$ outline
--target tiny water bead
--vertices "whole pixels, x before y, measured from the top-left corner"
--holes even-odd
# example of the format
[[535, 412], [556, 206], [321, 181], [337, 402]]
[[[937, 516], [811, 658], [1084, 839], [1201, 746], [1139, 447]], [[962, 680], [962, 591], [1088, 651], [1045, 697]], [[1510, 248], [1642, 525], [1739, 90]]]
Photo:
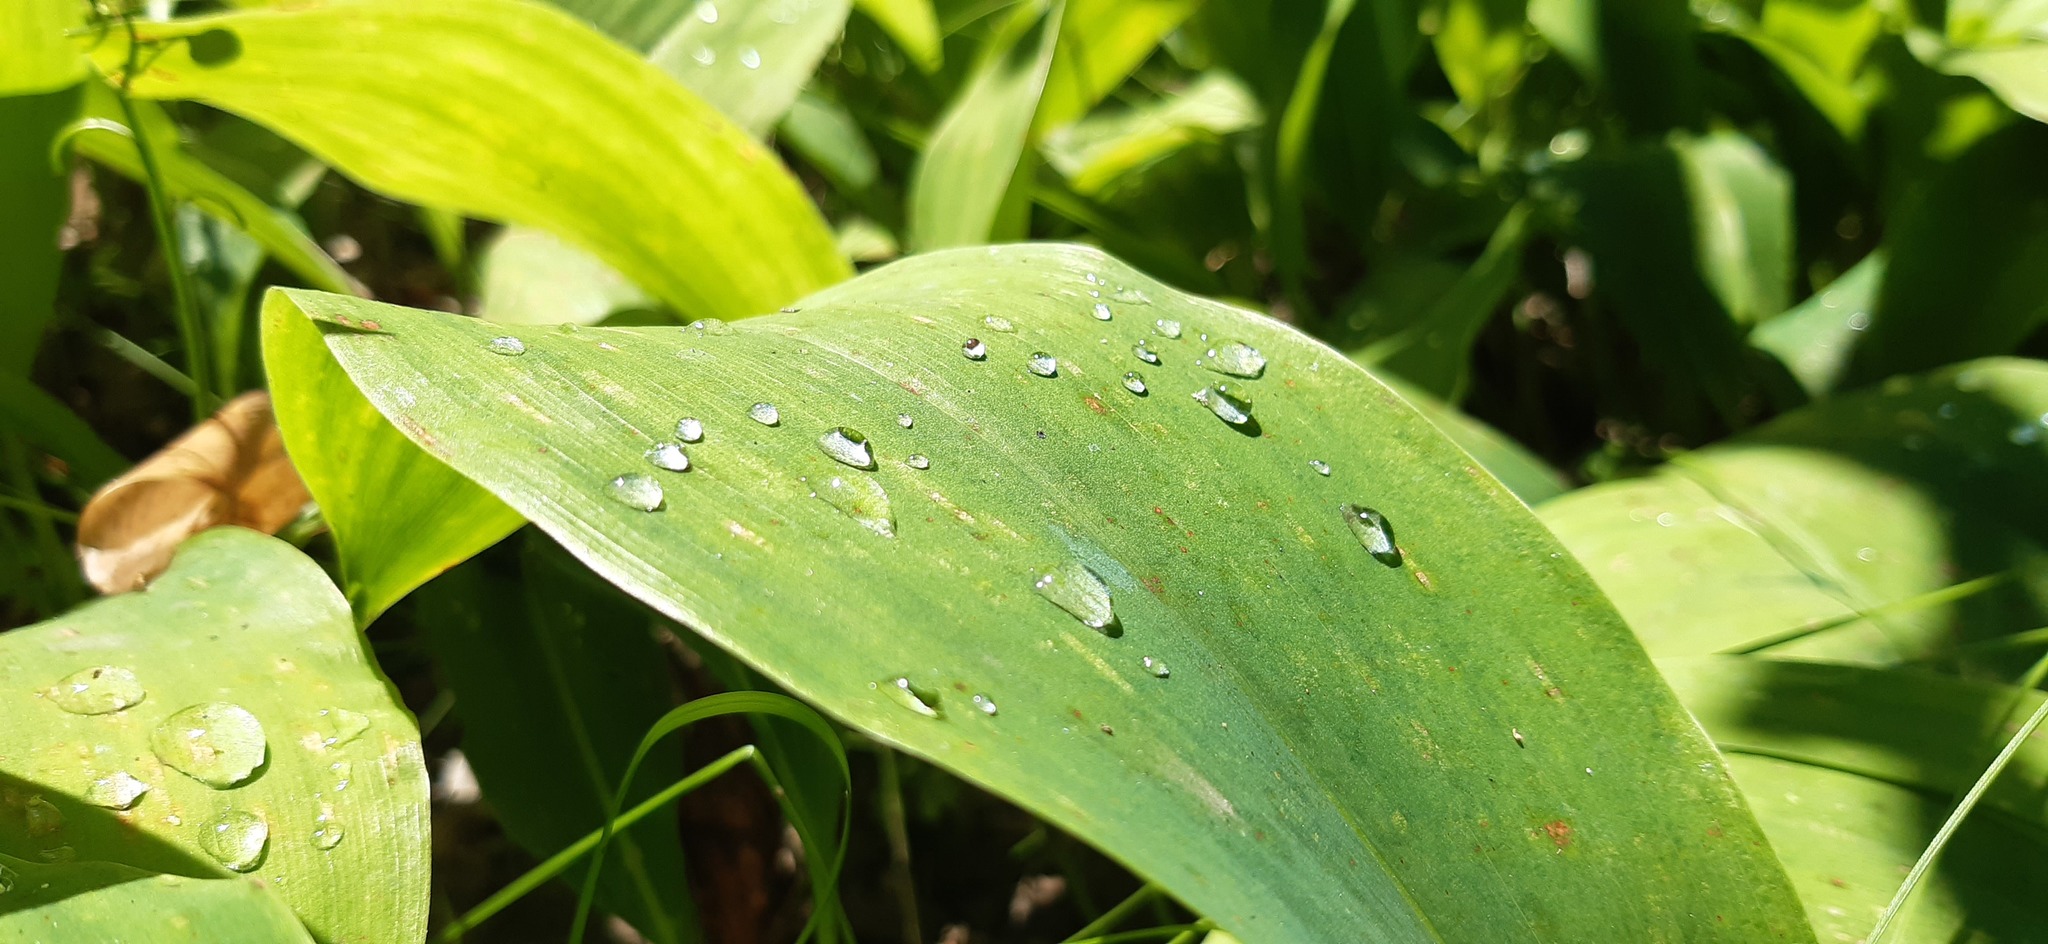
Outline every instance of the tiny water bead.
[[855, 475], [850, 477], [833, 476], [812, 494], [864, 527], [884, 537], [891, 538], [895, 537], [892, 503], [883, 486], [872, 477]]
[[877, 468], [866, 437], [858, 431], [845, 427], [835, 427], [818, 438], [818, 445], [825, 454], [838, 462], [857, 469], [872, 470]]
[[1157, 365], [1161, 362], [1158, 355], [1148, 347], [1142, 338], [1133, 348], [1133, 354], [1142, 361], [1148, 364]]
[[47, 697], [62, 710], [76, 714], [97, 715], [123, 710], [143, 700], [146, 692], [132, 670], [120, 666], [101, 665], [80, 670], [65, 677], [47, 691]]
[[973, 695], [971, 700], [974, 707], [985, 715], [994, 716], [998, 714], [998, 706], [988, 695], [978, 693]]
[[911, 454], [904, 459], [905, 464], [913, 469], [924, 470], [930, 468], [931, 462], [929, 458], [921, 454]]
[[1192, 397], [1219, 418], [1232, 425], [1243, 425], [1251, 421], [1252, 405], [1250, 400], [1238, 396], [1232, 388], [1222, 384], [1218, 384], [1193, 393]]
[[1390, 524], [1384, 515], [1373, 509], [1360, 505], [1347, 503], [1341, 506], [1340, 511], [1347, 525], [1362, 545], [1373, 557], [1389, 567], [1399, 566], [1403, 560], [1395, 541]]
[[994, 315], [984, 316], [984, 324], [992, 330], [1003, 333], [1011, 333], [1016, 330], [1014, 324], [1006, 318]]
[[324, 750], [331, 749], [351, 743], [369, 729], [370, 721], [366, 715], [349, 709], [336, 707], [320, 710], [315, 716], [315, 725], [319, 733], [319, 746]]
[[690, 460], [682, 447], [675, 443], [661, 443], [646, 451], [645, 456], [656, 467], [669, 471], [680, 472], [690, 470]]
[[23, 806], [27, 834], [32, 837], [39, 837], [54, 834], [62, 829], [66, 819], [58, 808], [40, 795], [31, 795]]
[[238, 705], [216, 702], [189, 706], [174, 713], [151, 732], [151, 749], [165, 764], [212, 787], [223, 789], [242, 783], [266, 759], [267, 745], [262, 725], [254, 715]]
[[501, 336], [493, 339], [488, 343], [487, 348], [492, 353], [507, 356], [516, 356], [523, 355], [526, 351], [525, 345], [519, 339], [508, 336]]
[[696, 14], [702, 22], [709, 24], [717, 22], [719, 15], [715, 4], [709, 0], [705, 0], [697, 5]]
[[82, 798], [93, 805], [116, 810], [126, 810], [131, 808], [151, 789], [150, 785], [136, 778], [125, 771], [118, 771], [112, 774], [96, 778], [87, 786]]
[[1104, 303], [1098, 302], [1092, 307], [1092, 314], [1097, 320], [1106, 322], [1112, 320], [1113, 314], [1108, 305]]
[[698, 443], [704, 438], [704, 426], [699, 418], [691, 417], [686, 417], [678, 420], [676, 427], [676, 436], [682, 443]]
[[665, 493], [660, 483], [651, 476], [641, 473], [625, 473], [614, 478], [608, 483], [607, 494], [613, 500], [628, 507], [645, 512], [659, 511], [665, 504]]
[[1107, 587], [1091, 570], [1079, 562], [1070, 560], [1041, 572], [1034, 581], [1034, 591], [1089, 627], [1107, 633], [1115, 622], [1112, 597]]
[[733, 329], [726, 321], [716, 318], [704, 318], [692, 322], [687, 326], [691, 329], [708, 335], [721, 336], [731, 334]]
[[201, 831], [199, 843], [204, 851], [223, 866], [237, 872], [248, 872], [256, 866], [262, 857], [269, 835], [269, 826], [266, 818], [258, 812], [237, 809], [227, 811]]
[[1164, 661], [1150, 656], [1146, 656], [1141, 659], [1142, 666], [1153, 676], [1159, 678], [1166, 678], [1170, 676], [1170, 670]]
[[1033, 374], [1043, 377], [1052, 377], [1056, 375], [1058, 370], [1057, 360], [1051, 355], [1045, 352], [1039, 351], [1031, 354], [1027, 361], [1027, 367]]
[[962, 344], [962, 352], [965, 357], [971, 360], [978, 361], [984, 360], [987, 355], [987, 347], [979, 338], [969, 338]]
[[906, 429], [914, 428], [915, 420], [909, 413], [899, 414], [897, 420], [899, 427]]
[[1255, 348], [1241, 342], [1230, 341], [1209, 349], [1202, 364], [1212, 370], [1237, 377], [1253, 379], [1261, 376], [1267, 363], [1263, 355]]
[[744, 47], [740, 52], [739, 56], [741, 64], [748, 69], [758, 69], [762, 62], [760, 53], [754, 47]]
[[1179, 321], [1168, 319], [1157, 319], [1154, 324], [1154, 330], [1159, 335], [1171, 339], [1180, 339], [1183, 332], [1183, 326]]
[[315, 828], [311, 834], [311, 838], [315, 847], [324, 851], [334, 849], [344, 838], [344, 831], [340, 823], [336, 821], [333, 808], [324, 806], [315, 820]]
[[882, 683], [870, 683], [870, 688], [880, 690], [893, 702], [926, 717], [937, 718], [941, 717], [936, 698], [916, 688], [908, 677], [899, 676]]
[[1330, 467], [1325, 461], [1318, 459], [1310, 459], [1308, 464], [1314, 471], [1323, 476], [1328, 476], [1332, 473]]
[[1134, 371], [1124, 373], [1123, 380], [1123, 385], [1129, 392], [1143, 396], [1147, 393], [1147, 387], [1141, 376]]
[[759, 423], [771, 427], [779, 425], [781, 417], [778, 409], [774, 404], [766, 402], [757, 402], [749, 408], [749, 417]]

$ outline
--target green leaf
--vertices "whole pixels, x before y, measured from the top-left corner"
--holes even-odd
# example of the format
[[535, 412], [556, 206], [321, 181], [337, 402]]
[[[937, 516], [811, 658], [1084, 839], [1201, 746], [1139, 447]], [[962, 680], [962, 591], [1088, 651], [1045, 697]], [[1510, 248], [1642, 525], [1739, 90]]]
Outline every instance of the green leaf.
[[[610, 800], [643, 733], [671, 707], [666, 660], [653, 635], [654, 620], [642, 607], [601, 583], [542, 541], [527, 540], [515, 569], [476, 559], [430, 583], [418, 594], [418, 623], [448, 691], [453, 692], [463, 734], [461, 745], [496, 816], [513, 839], [539, 859], [553, 854], [605, 823]], [[700, 939], [672, 806], [616, 836], [599, 901], [654, 942]], [[651, 755], [629, 801], [637, 801], [684, 776], [680, 753]]]
[[1685, 0], [1528, 0], [1528, 22], [1577, 69], [1602, 91], [1608, 103], [1632, 132], [1643, 137], [1699, 125], [1704, 101], [1702, 71], [1693, 45], [1695, 20]]
[[[320, 330], [273, 293], [267, 297], [262, 315], [264, 364], [282, 437], [294, 467], [321, 509], [337, 546], [341, 584], [360, 624], [365, 626], [414, 588], [504, 537], [520, 525], [521, 516], [407, 439], [393, 435], [389, 425], [325, 351]], [[409, 395], [401, 385], [392, 395]]]
[[839, 103], [808, 93], [799, 95], [778, 129], [778, 140], [824, 174], [841, 190], [852, 193], [865, 192], [877, 181], [878, 159], [857, 122]]
[[616, 311], [656, 309], [660, 303], [616, 271], [594, 257], [542, 231], [523, 227], [508, 227], [492, 237], [483, 249], [478, 305], [480, 315], [494, 322], [531, 325], [596, 324]]
[[1132, 107], [1100, 112], [1049, 133], [1041, 147], [1048, 164], [1068, 179], [1069, 185], [1076, 193], [1091, 196], [1101, 195], [1127, 176], [1145, 169], [1198, 141], [1212, 141], [1258, 126], [1263, 119], [1256, 100], [1242, 83], [1220, 71], [1210, 71], [1171, 96]]
[[786, 113], [828, 49], [843, 29], [851, 0], [809, 0], [800, 4], [775, 0], [727, 1], [715, 6], [715, 18], [708, 22], [700, 15], [682, 17], [648, 54], [651, 61], [753, 136], [765, 135]]
[[1068, 0], [1054, 57], [1044, 85], [1035, 120], [1037, 129], [1055, 128], [1080, 118], [1117, 88], [1157, 48], [1161, 41], [1192, 14], [1203, 0]]
[[81, 89], [73, 88], [42, 94], [0, 98], [0, 178], [0, 204], [8, 207], [6, 225], [0, 225], [0, 258], [7, 262], [0, 270], [0, 375], [27, 375], [55, 304], [62, 258], [57, 235], [66, 222], [69, 199], [67, 174], [51, 163], [51, 148], [63, 128], [78, 116], [82, 99]]
[[943, 62], [943, 46], [936, 15], [931, 0], [855, 0], [855, 7], [875, 21], [908, 55], [911, 62], [927, 73], [936, 71]]
[[1472, 350], [1482, 329], [1499, 309], [1521, 274], [1520, 261], [1532, 208], [1526, 203], [1510, 208], [1476, 260], [1423, 306], [1413, 309], [1420, 317], [1367, 346], [1359, 355], [1363, 360], [1406, 379], [1434, 395], [1455, 402], [1461, 399], [1469, 384]]
[[2048, 121], [2048, 12], [2031, 0], [1958, 0], [1946, 10], [1945, 36], [1909, 35], [1922, 57], [1931, 65], [1947, 73], [1973, 77], [1991, 89], [2010, 107], [2039, 121]]
[[[450, 0], [423, 5], [402, 0], [366, 0], [290, 10], [263, 10], [136, 25], [153, 50], [148, 69], [130, 84], [138, 97], [200, 100], [271, 128], [362, 183], [387, 195], [483, 218], [536, 226], [592, 253], [671, 306], [688, 315], [734, 317], [767, 311], [849, 274], [829, 231], [793, 177], [771, 154], [665, 75], [564, 13], [516, 0]], [[103, 70], [118, 72], [125, 49], [111, 41], [95, 53]]]
[[1054, 0], [1041, 16], [1029, 3], [1017, 9], [989, 42], [966, 85], [949, 106], [916, 163], [908, 190], [908, 241], [918, 251], [988, 242], [1017, 176], [1057, 43], [1064, 0]]
[[1771, 650], [1776, 655], [1884, 664], [1945, 654], [1959, 644], [2048, 622], [2039, 600], [2048, 578], [2048, 521], [2038, 510], [2033, 482], [2048, 472], [2048, 364], [1993, 359], [1814, 404], [1733, 440], [1688, 454], [1654, 476], [1581, 489], [1543, 505], [1542, 518], [1590, 570], [1654, 656]]
[[1526, 0], [1448, 0], [1443, 4], [1440, 24], [1432, 38], [1439, 63], [1462, 105], [1471, 113], [1480, 114], [1496, 97], [1506, 93], [1525, 67], [1528, 28], [1525, 18]]
[[1856, 343], [1869, 324], [1885, 274], [1885, 254], [1880, 250], [1869, 255], [1823, 289], [1790, 310], [1759, 325], [1750, 335], [1750, 344], [1777, 357], [1811, 397], [1819, 397], [1832, 392], [1840, 382]]
[[111, 862], [33, 862], [0, 854], [0, 884], [10, 890], [0, 907], [0, 941], [9, 944], [59, 944], [122, 940], [147, 927], [151, 941], [199, 944], [313, 944], [313, 940], [276, 891], [250, 879], [196, 879], [148, 872]]
[[[237, 864], [275, 888], [317, 938], [326, 941], [422, 939], [427, 911], [427, 782], [415, 723], [366, 652], [344, 601], [317, 564], [280, 540], [229, 527], [203, 533], [184, 543], [169, 569], [144, 590], [105, 599], [53, 620], [0, 636], [0, 773], [11, 779], [8, 805], [28, 804], [31, 791], [47, 804], [40, 829], [0, 831], [0, 854], [28, 860], [57, 855], [195, 877], [226, 875], [225, 858], [207, 850], [254, 834], [215, 826], [255, 814], [267, 823], [267, 842], [246, 844], [256, 854]], [[165, 753], [195, 728], [182, 722], [191, 707], [217, 704], [207, 737], [225, 751], [218, 763]], [[253, 741], [233, 736], [236, 717], [261, 725]], [[127, 708], [76, 714], [66, 703], [98, 710], [129, 702]], [[102, 807], [132, 799], [124, 816]], [[138, 798], [128, 777], [148, 787]], [[232, 762], [245, 756], [253, 772]]]
[[90, 72], [85, 60], [66, 32], [83, 28], [86, 4], [72, 0], [14, 0], [0, 10], [0, 97], [22, 96], [56, 91], [78, 83]]
[[1396, 376], [1376, 373], [1381, 381], [1399, 393], [1414, 408], [1526, 504], [1533, 505], [1564, 493], [1567, 489], [1561, 474], [1508, 436]]
[[1733, 131], [1719, 131], [1695, 138], [1678, 138], [1674, 146], [1683, 170], [1692, 217], [1701, 273], [1731, 318], [1746, 326], [1778, 314], [1789, 306], [1793, 259], [1791, 180], [1785, 171], [1748, 137]]
[[[378, 320], [380, 332], [329, 330], [332, 354], [398, 426], [514, 506], [600, 574], [844, 721], [1012, 799], [1119, 858], [1222, 926], [1255, 941], [1804, 937], [1798, 906], [1727, 779], [1697, 769], [1715, 757], [1583, 573], [1523, 507], [1397, 397], [1334, 352], [1274, 321], [1180, 294], [1090, 249], [1026, 245], [919, 256], [718, 333], [669, 328], [513, 329], [309, 292], [272, 296], [328, 325]], [[1202, 336], [1256, 346], [1269, 362], [1258, 379], [1232, 379], [1200, 366]], [[664, 472], [645, 456], [690, 415], [706, 426], [687, 473]], [[1226, 379], [1253, 402], [1253, 423], [1232, 427], [1187, 396]], [[878, 468], [864, 473], [828, 457], [829, 432], [842, 425], [867, 438]], [[1344, 503], [1369, 504], [1389, 518], [1397, 546], [1370, 553], [1379, 532], [1345, 523]], [[1026, 370], [1033, 350], [1056, 355], [1054, 377]], [[499, 330], [524, 342], [517, 357], [489, 350]], [[779, 407], [778, 426], [749, 418], [756, 402]], [[1185, 324], [1178, 341], [1153, 333], [1157, 318]], [[1115, 306], [1111, 323], [1094, 318], [1092, 290]], [[1140, 338], [1160, 353], [1155, 367], [1131, 353]], [[1128, 370], [1143, 372], [1147, 396], [1123, 387]], [[985, 361], [962, 356], [970, 336], [987, 345]], [[1097, 579], [1115, 619], [1101, 619]]]
[[128, 469], [130, 462], [102, 440], [94, 430], [63, 403], [47, 393], [24, 376], [0, 373], [0, 427], [20, 435], [26, 442], [66, 462], [72, 481], [86, 488], [94, 488]]

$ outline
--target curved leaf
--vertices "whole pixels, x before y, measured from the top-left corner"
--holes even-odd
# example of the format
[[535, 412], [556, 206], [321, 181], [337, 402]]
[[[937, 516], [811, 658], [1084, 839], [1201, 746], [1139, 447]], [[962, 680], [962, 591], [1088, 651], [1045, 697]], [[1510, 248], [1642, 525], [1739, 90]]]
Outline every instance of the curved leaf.
[[[136, 26], [151, 55], [130, 86], [137, 97], [199, 100], [269, 127], [365, 185], [401, 199], [547, 230], [593, 253], [663, 301], [691, 316], [734, 317], [769, 310], [850, 274], [828, 230], [792, 175], [767, 150], [667, 76], [561, 11], [522, 0], [448, 0], [426, 4], [399, 0], [329, 1]], [[94, 54], [104, 71], [119, 72], [126, 45], [109, 37]]]
[[145, 927], [151, 940], [171, 944], [313, 944], [313, 940], [274, 890], [247, 879], [195, 880], [175, 875], [151, 873], [110, 862], [31, 862], [0, 854], [0, 883], [10, 890], [0, 905], [0, 942], [7, 944], [82, 944], [125, 939]]
[[[345, 603], [318, 565], [282, 541], [230, 527], [192, 537], [167, 571], [145, 590], [104, 599], [60, 618], [0, 636], [0, 794], [12, 811], [44, 803], [43, 828], [0, 830], [0, 854], [26, 859], [74, 857], [199, 878], [228, 875], [217, 837], [230, 837], [240, 869], [271, 884], [322, 941], [418, 941], [424, 936], [427, 904], [427, 783], [415, 722], [369, 659]], [[227, 751], [217, 768], [201, 747], [182, 758], [171, 740], [199, 729]], [[241, 709], [210, 711], [213, 722], [185, 723], [189, 708], [220, 703]], [[232, 827], [252, 814], [267, 822], [267, 842]], [[236, 717], [261, 725], [256, 740], [231, 739]], [[65, 704], [98, 708], [129, 701], [125, 708], [84, 715]], [[114, 673], [89, 674], [107, 665], [126, 672], [134, 688]], [[239, 757], [259, 764], [249, 771], [229, 763]]]
[[[320, 321], [337, 362], [409, 437], [524, 512], [596, 571], [847, 722], [1008, 796], [1115, 855], [1240, 936], [1260, 942], [1805, 938], [1797, 903], [1712, 752], [1583, 573], [1512, 496], [1389, 391], [1337, 354], [1274, 321], [1177, 293], [1090, 249], [1025, 246], [927, 255], [878, 270], [781, 313], [711, 332], [672, 328], [497, 329], [464, 319], [300, 291], [272, 295]], [[1205, 336], [1263, 350], [1263, 376], [1236, 382], [1256, 421], [1233, 427], [1187, 397], [1227, 378], [1202, 366]], [[706, 427], [687, 472], [665, 472], [646, 457], [687, 415]], [[1343, 519], [1345, 502], [1368, 503], [1390, 519], [1396, 544], [1377, 548]], [[877, 468], [863, 473], [828, 456], [860, 457], [841, 425], [864, 435]], [[524, 354], [493, 353], [495, 330], [521, 338]], [[1032, 351], [1057, 355], [1052, 377], [1026, 369]], [[757, 401], [780, 407], [776, 426], [749, 417]], [[1154, 333], [1158, 318], [1185, 323], [1179, 340]], [[1155, 367], [1131, 351], [1140, 338], [1160, 353]], [[1147, 395], [1124, 388], [1128, 370], [1143, 371]], [[986, 345], [985, 361], [962, 356], [970, 336]], [[1114, 320], [1096, 320], [1094, 290]]]
[[872, 19], [905, 51], [911, 61], [926, 73], [934, 71], [943, 63], [943, 46], [936, 14], [931, 0], [855, 0], [855, 6]]

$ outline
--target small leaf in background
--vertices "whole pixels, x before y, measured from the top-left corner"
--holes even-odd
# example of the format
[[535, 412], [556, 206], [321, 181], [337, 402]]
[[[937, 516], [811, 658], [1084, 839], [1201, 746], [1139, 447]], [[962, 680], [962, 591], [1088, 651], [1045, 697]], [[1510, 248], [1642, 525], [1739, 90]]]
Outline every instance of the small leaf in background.
[[918, 251], [989, 242], [1011, 190], [1028, 183], [1017, 177], [1055, 51], [1065, 0], [1054, 0], [1040, 12], [1040, 4], [1025, 4], [1013, 10], [986, 45], [964, 89], [953, 100], [918, 158], [908, 190], [908, 243]]
[[[364, 627], [417, 586], [493, 544], [519, 526], [523, 518], [410, 441], [393, 435], [390, 427], [326, 353], [320, 329], [280, 302], [275, 292], [267, 297], [262, 315], [264, 364], [274, 392], [273, 403], [287, 452], [330, 529], [337, 548], [342, 589]], [[375, 322], [354, 324], [354, 330], [379, 331]], [[393, 387], [393, 396], [412, 395], [405, 387]]]
[[63, 461], [71, 482], [89, 488], [95, 488], [128, 469], [131, 463], [101, 439], [91, 426], [58, 400], [24, 377], [0, 372], [0, 429], [18, 435], [23, 441]]
[[1067, 178], [1069, 186], [1080, 195], [1099, 196], [1128, 174], [1136, 173], [1198, 140], [1214, 140], [1259, 126], [1263, 119], [1256, 101], [1242, 84], [1223, 72], [1209, 72], [1175, 93], [1154, 101], [1119, 109], [1106, 109], [1048, 133], [1041, 148], [1048, 165]]
[[1693, 47], [1693, 15], [1685, 0], [1528, 0], [1528, 23], [1602, 92], [1616, 114], [1636, 136], [1647, 138], [1672, 130], [1698, 127], [1704, 102], [1702, 69]]
[[855, 0], [855, 7], [872, 19], [899, 45], [918, 68], [926, 73], [935, 72], [943, 62], [943, 44], [932, 0]]
[[1161, 41], [1201, 6], [1201, 0], [1067, 0], [1056, 51], [1046, 78], [1033, 126], [1041, 130], [1059, 127], [1082, 117], [1112, 92], [1157, 49]]
[[[1363, 361], [1405, 378], [1431, 394], [1454, 403], [1462, 399], [1469, 384], [1473, 347], [1486, 322], [1498, 311], [1520, 275], [1521, 252], [1529, 229], [1530, 206], [1518, 205], [1509, 210], [1477, 259], [1431, 298], [1410, 310], [1420, 316], [1365, 347], [1357, 356]], [[1384, 318], [1377, 327], [1384, 332], [1389, 326]]]
[[0, 855], [0, 884], [7, 885], [7, 904], [0, 908], [0, 942], [30, 944], [126, 940], [145, 928], [151, 941], [170, 944], [313, 944], [314, 940], [274, 889], [245, 878], [206, 879], [148, 872], [112, 862], [42, 862]]
[[682, 16], [648, 53], [649, 61], [668, 73], [751, 135], [762, 136], [786, 113], [828, 49], [842, 31], [851, 0], [729, 0], [714, 4], [707, 1], [698, 3], [692, 15]]
[[1811, 397], [1817, 398], [1833, 392], [1845, 373], [1857, 341], [1869, 327], [1885, 271], [1885, 254], [1876, 251], [1821, 290], [1795, 307], [1758, 325], [1750, 336], [1750, 344], [1775, 355]]
[[1784, 311], [1788, 307], [1793, 265], [1791, 183], [1785, 171], [1748, 137], [1732, 132], [1715, 132], [1695, 138], [1676, 138], [1674, 148], [1683, 169], [1687, 202], [1691, 208], [1700, 272], [1729, 315], [1740, 324], [1750, 325]]
[[[558, 10], [511, 0], [447, 0], [424, 6], [399, 0], [366, 0], [348, 4], [226, 14], [135, 25], [158, 52], [130, 85], [137, 97], [198, 100], [267, 126], [354, 178], [387, 195], [479, 217], [539, 227], [589, 251], [674, 308], [693, 317], [736, 317], [770, 310], [849, 274], [827, 228], [791, 174], [766, 150], [655, 68]], [[213, 45], [234, 54], [200, 63], [187, 39], [203, 34], [226, 39]], [[103, 70], [119, 72], [126, 44], [110, 39], [95, 54]], [[280, 85], [297, 90], [289, 97], [273, 94]]]
[[311, 498], [285, 453], [267, 393], [254, 390], [229, 402], [207, 420], [98, 490], [84, 508], [77, 527], [78, 556], [88, 581], [105, 594], [136, 590], [169, 564], [175, 551], [188, 537], [221, 525], [233, 525], [272, 535], [298, 517]]
[[659, 303], [624, 277], [589, 254], [537, 229], [508, 226], [490, 239], [482, 249], [478, 306], [479, 315], [492, 321], [511, 324], [594, 324], [619, 311], [656, 309]]
[[[1259, 941], [1613, 938], [1663, 934], [1736, 940], [1805, 934], [1797, 904], [1711, 753], [1585, 576], [1516, 500], [1388, 390], [1339, 356], [1274, 321], [1180, 294], [1090, 249], [1034, 246], [960, 250], [899, 261], [780, 313], [720, 328], [516, 329], [309, 292], [273, 294], [273, 315], [295, 306], [327, 326], [377, 320], [384, 330], [326, 333], [332, 354], [395, 425], [522, 511], [596, 572], [858, 728], [994, 790], [1118, 857], [1218, 923]], [[687, 471], [669, 471], [647, 457], [687, 416], [704, 426]], [[1339, 510], [1355, 503], [1382, 515], [1396, 548], [1364, 547]], [[857, 433], [865, 456], [820, 447], [821, 436]], [[1498, 922], [1493, 895], [1515, 898], [1521, 923]], [[1233, 341], [1259, 351], [1260, 369], [1242, 354], [1208, 366]], [[1143, 338], [1171, 362], [1150, 365], [1132, 351]], [[1120, 378], [1135, 369], [1156, 393], [1140, 398]], [[1233, 881], [1210, 881], [1216, 861], [1233, 862]], [[790, 351], [809, 352], [806, 370], [786, 369]], [[1664, 881], [1679, 861], [1693, 881]], [[773, 404], [776, 425], [749, 418]]]
[[[0, 830], [0, 857], [107, 862], [198, 879], [244, 873], [272, 886], [317, 939], [325, 941], [417, 941], [424, 936], [427, 904], [427, 781], [415, 723], [370, 658], [342, 598], [317, 564], [283, 542], [234, 527], [195, 535], [149, 589], [107, 598], [50, 621], [0, 635], [0, 815], [19, 817], [35, 806], [37, 826]], [[239, 777], [200, 747], [262, 758], [253, 771]], [[166, 737], [192, 744], [196, 751], [166, 758], [158, 748]], [[232, 782], [223, 788], [201, 780], [218, 772]], [[217, 724], [182, 725], [173, 719], [216, 718]]]

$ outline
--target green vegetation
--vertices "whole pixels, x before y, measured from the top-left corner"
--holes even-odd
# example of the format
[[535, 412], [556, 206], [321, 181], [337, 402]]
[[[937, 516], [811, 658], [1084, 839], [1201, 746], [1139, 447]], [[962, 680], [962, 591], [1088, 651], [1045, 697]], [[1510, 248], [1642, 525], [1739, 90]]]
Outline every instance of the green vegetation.
[[2048, 912], [2048, 501], [2048, 6], [2029, 0], [1389, 0], [313, 0], [15, 1], [0, 19], [0, 627], [0, 760], [0, 941], [92, 941], [143, 932], [207, 941], [1096, 942], [2033, 940]]

